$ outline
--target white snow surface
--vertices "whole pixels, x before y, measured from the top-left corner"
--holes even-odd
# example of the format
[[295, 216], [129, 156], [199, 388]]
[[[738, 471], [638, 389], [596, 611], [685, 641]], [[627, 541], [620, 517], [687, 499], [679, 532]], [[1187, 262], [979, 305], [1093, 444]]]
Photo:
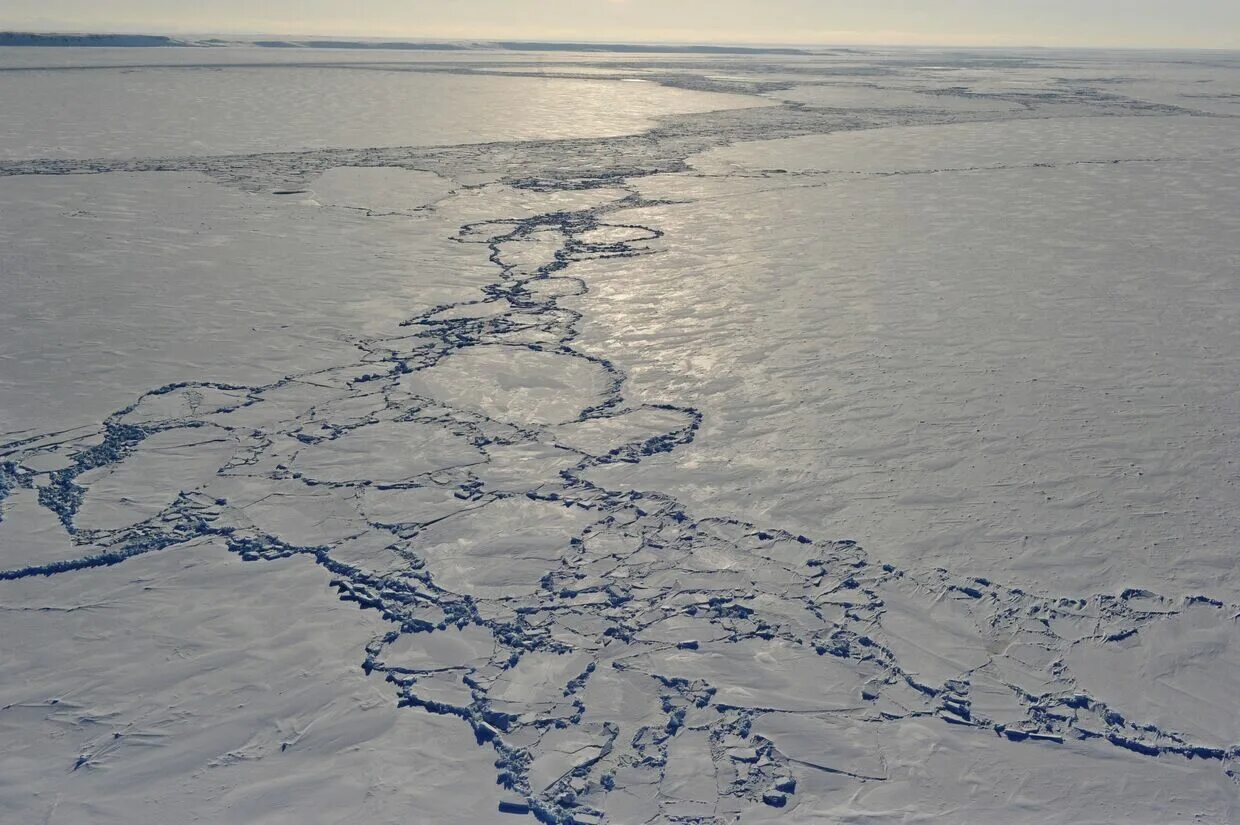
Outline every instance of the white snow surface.
[[799, 57], [320, 53], [225, 49], [0, 50], [0, 470], [0, 823], [780, 823], [1232, 823], [1240, 820], [1240, 573], [1240, 338], [1240, 59], [1228, 54], [844, 51]]

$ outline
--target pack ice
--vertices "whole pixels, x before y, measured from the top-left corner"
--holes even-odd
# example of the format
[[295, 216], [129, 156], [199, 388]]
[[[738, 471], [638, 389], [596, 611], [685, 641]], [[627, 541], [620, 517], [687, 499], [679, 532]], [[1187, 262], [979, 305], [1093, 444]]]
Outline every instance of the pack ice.
[[0, 821], [19, 823], [245, 822], [844, 823], [1228, 823], [1240, 820], [1240, 578], [1236, 575], [1239, 379], [1240, 64], [1231, 55], [852, 51], [773, 55], [369, 54], [340, 50], [311, 60], [242, 48], [0, 52], [0, 125]]

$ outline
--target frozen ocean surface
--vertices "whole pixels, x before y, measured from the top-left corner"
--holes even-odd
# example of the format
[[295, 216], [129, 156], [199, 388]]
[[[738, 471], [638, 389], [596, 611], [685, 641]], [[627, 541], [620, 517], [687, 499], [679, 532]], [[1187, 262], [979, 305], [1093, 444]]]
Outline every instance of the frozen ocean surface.
[[619, 135], [645, 130], [657, 115], [761, 105], [750, 98], [587, 79], [412, 71], [385, 64], [342, 67], [330, 65], [223, 67], [210, 65], [88, 70], [23, 68], [6, 71], [0, 91], [0, 159], [15, 160], [33, 157], [112, 158], [179, 156], [187, 154], [236, 154], [302, 149], [396, 145], [436, 145]]
[[208, 822], [889, 823], [1230, 823], [1240, 820], [1240, 578], [1234, 564], [1240, 532], [1240, 56], [1218, 53], [840, 51], [801, 56], [618, 55], [214, 49], [0, 49], [0, 482], [0, 822]]

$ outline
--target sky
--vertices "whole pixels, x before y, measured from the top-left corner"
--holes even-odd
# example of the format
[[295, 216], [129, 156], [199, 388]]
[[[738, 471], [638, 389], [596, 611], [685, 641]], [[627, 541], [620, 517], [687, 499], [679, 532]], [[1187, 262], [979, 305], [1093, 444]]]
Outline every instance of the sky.
[[29, 30], [334, 35], [458, 39], [523, 39], [640, 42], [962, 45], [967, 46], [1059, 46], [1221, 48], [1240, 49], [1240, 0], [0, 0], [0, 28]]

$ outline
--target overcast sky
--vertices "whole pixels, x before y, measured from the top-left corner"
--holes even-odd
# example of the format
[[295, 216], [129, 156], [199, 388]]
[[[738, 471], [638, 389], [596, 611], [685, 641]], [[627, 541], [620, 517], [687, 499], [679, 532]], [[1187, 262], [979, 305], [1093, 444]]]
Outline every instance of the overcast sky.
[[1240, 48], [1240, 0], [352, 0], [0, 0], [0, 28], [48, 30], [287, 34], [499, 39], [503, 38], [647, 41], [1008, 45], [1069, 45]]

